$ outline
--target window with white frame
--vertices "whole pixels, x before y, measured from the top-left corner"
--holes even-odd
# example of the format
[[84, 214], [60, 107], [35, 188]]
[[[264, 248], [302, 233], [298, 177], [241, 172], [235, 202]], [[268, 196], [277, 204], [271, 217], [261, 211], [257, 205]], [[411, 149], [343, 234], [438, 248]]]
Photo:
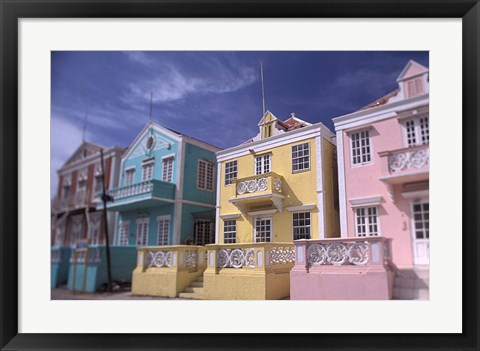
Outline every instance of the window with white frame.
[[213, 242], [212, 237], [213, 228], [213, 224], [211, 221], [201, 220], [197, 220], [195, 224], [194, 243], [196, 245], [203, 245], [210, 244]]
[[406, 143], [408, 147], [412, 147], [418, 145], [429, 144], [429, 116], [408, 120], [404, 122], [404, 130]]
[[270, 217], [258, 217], [256, 218], [255, 219], [255, 242], [271, 242], [272, 224], [272, 218]]
[[297, 213], [293, 213], [293, 240], [306, 239], [310, 239], [311, 231], [311, 216], [310, 212], [301, 212]]
[[157, 218], [157, 245], [162, 246], [168, 245], [169, 234], [170, 224], [170, 216], [162, 216]]
[[75, 245], [81, 238], [82, 240], [83, 228], [83, 219], [81, 215], [73, 217], [72, 218], [72, 222], [71, 237], [70, 241], [71, 245]]
[[95, 193], [98, 193], [102, 191], [103, 187], [103, 176], [101, 175], [96, 175], [95, 178], [95, 182], [94, 189]]
[[64, 185], [62, 188], [62, 198], [65, 199], [69, 196], [70, 192], [70, 187], [71, 189], [70, 185]]
[[153, 177], [154, 166], [154, 162], [152, 161], [142, 165], [142, 181], [146, 181], [152, 179]]
[[351, 146], [352, 164], [357, 165], [367, 164], [371, 162], [371, 152], [370, 141], [369, 130], [365, 130], [350, 134]]
[[135, 168], [130, 168], [125, 171], [125, 185], [130, 185], [134, 184], [135, 170]]
[[224, 220], [224, 242], [225, 244], [232, 243], [236, 243], [236, 220]]
[[358, 237], [375, 236], [379, 236], [378, 221], [378, 208], [374, 206], [372, 207], [366, 207], [356, 208], [355, 211], [356, 236]]
[[213, 191], [213, 181], [214, 167], [213, 163], [208, 161], [202, 160], [198, 160], [197, 171], [197, 187], [204, 190]]
[[429, 202], [414, 203], [413, 206], [414, 225], [415, 237], [417, 239], [429, 239]]
[[310, 160], [309, 143], [305, 143], [301, 144], [292, 146], [292, 171], [294, 172], [306, 170], [310, 169]]
[[147, 245], [148, 241], [148, 236], [149, 218], [147, 217], [143, 217], [138, 219], [137, 220], [136, 241], [136, 245], [140, 246], [144, 246]]
[[227, 185], [231, 184], [233, 180], [237, 178], [237, 161], [236, 160], [229, 162], [225, 163], [225, 185]]
[[120, 224], [119, 233], [119, 240], [118, 242], [120, 246], [128, 246], [129, 244], [129, 239], [128, 241], [130, 223], [129, 221], [125, 221]]
[[100, 237], [101, 219], [100, 212], [96, 212], [96, 214], [95, 215], [91, 215], [90, 219], [89, 232], [89, 240], [90, 244], [95, 245], [101, 244], [100, 243]]
[[257, 175], [271, 172], [271, 154], [266, 154], [264, 155], [256, 156], [255, 159], [255, 175]]
[[169, 157], [162, 160], [162, 180], [167, 182], [171, 182], [172, 181], [173, 173], [173, 167], [174, 157]]

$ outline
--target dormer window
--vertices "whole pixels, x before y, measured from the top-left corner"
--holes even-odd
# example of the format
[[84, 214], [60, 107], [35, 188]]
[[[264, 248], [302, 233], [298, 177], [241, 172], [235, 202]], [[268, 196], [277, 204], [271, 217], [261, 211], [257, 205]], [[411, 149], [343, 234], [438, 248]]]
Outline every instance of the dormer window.
[[409, 80], [405, 82], [406, 86], [406, 91], [408, 99], [409, 98], [420, 95], [424, 93], [423, 85], [421, 77], [415, 79]]

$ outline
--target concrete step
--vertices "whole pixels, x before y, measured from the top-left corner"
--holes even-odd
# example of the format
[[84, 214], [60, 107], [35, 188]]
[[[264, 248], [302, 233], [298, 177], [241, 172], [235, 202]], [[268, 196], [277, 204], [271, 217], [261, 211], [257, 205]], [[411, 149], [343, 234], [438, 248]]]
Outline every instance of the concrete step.
[[197, 282], [203, 282], [204, 281], [203, 276], [199, 276], [201, 277], [198, 277], [194, 280]]
[[185, 289], [183, 292], [196, 293], [203, 293], [203, 289], [205, 288], [201, 287], [192, 287], [190, 286], [186, 288]]
[[203, 299], [203, 294], [201, 294], [190, 292], [183, 292], [179, 294], [180, 299], [181, 298], [190, 299], [195, 299], [199, 300]]
[[198, 282], [200, 281], [192, 281], [190, 285], [190, 287], [203, 287], [203, 283], [202, 281]]

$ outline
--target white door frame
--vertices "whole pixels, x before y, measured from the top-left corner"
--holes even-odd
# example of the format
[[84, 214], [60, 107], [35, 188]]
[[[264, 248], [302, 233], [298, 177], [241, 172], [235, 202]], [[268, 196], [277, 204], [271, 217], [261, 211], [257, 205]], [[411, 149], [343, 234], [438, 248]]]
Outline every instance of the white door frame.
[[[411, 219], [410, 223], [411, 227], [412, 248], [412, 252], [413, 260], [414, 265], [429, 265], [429, 239], [417, 239], [416, 236], [415, 225], [414, 210], [413, 206], [416, 204], [420, 204], [429, 203], [429, 197], [421, 197], [410, 201], [410, 207]], [[427, 248], [427, 257], [419, 257], [417, 253], [417, 240], [424, 240], [426, 244]], [[429, 211], [430, 213], [430, 208]]]

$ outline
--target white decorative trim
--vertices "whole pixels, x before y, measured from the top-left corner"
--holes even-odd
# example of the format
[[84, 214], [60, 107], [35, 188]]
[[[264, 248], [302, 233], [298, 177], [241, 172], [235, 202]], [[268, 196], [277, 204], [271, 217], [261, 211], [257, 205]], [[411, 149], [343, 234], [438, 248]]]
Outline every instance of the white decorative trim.
[[216, 211], [215, 234], [215, 244], [219, 244], [219, 231], [220, 211], [220, 198], [221, 182], [222, 184], [221, 177], [221, 163], [217, 161], [217, 170], [216, 189], [217, 193], [216, 194], [216, 207], [215, 205]]
[[167, 215], [160, 215], [156, 217], [156, 220], [157, 222], [162, 220], [169, 219], [169, 220], [171, 219], [171, 215], [169, 214]]
[[343, 132], [341, 130], [336, 132], [337, 138], [337, 155], [338, 175], [339, 197], [339, 207], [340, 223], [340, 227], [341, 237], [343, 238], [347, 237], [347, 225], [346, 202], [345, 177], [344, 154]]
[[240, 217], [240, 214], [236, 213], [238, 214], [231, 214], [219, 215], [219, 218], [223, 219], [221, 220], [226, 220], [235, 219]]
[[186, 204], [194, 205], [198, 206], [211, 208], [215, 208], [216, 206], [211, 204], [198, 202], [189, 200], [181, 199], [183, 200], [179, 200], [183, 203]]
[[271, 209], [273, 210], [268, 210], [258, 211], [248, 212], [248, 215], [253, 216], [269, 215], [277, 213], [278, 210], [276, 209]]
[[276, 147], [308, 139], [312, 139], [320, 133], [322, 129], [320, 124], [316, 124], [311, 126], [305, 127], [286, 133], [264, 139], [251, 143], [242, 144], [238, 146], [223, 150], [216, 153], [217, 161], [221, 162], [233, 159], [250, 154], [249, 149], [255, 149], [256, 153], [269, 150]]
[[391, 175], [387, 176], [382, 176], [378, 178], [380, 180], [384, 182], [394, 179], [398, 179], [404, 177], [410, 176], [425, 175], [429, 175], [429, 171], [427, 169], [426, 171], [422, 171], [396, 174]]
[[[174, 158], [175, 160], [175, 155], [176, 157], [175, 153], [171, 153], [171, 154], [166, 155], [160, 158], [163, 160], [165, 159]], [[180, 142], [179, 145], [180, 147]]]
[[418, 190], [420, 191], [402, 192], [401, 194], [404, 198], [409, 199], [417, 198], [428, 199], [429, 195], [429, 190]]
[[178, 144], [178, 149], [177, 153], [181, 156], [176, 170], [176, 199], [174, 207], [173, 237], [173, 245], [180, 245], [181, 229], [181, 225], [183, 197], [184, 168], [185, 160], [185, 142], [182, 138]]
[[322, 140], [319, 135], [315, 138], [316, 148], [316, 180], [317, 202], [318, 213], [317, 215], [319, 239], [325, 238], [325, 201], [323, 187], [323, 167], [324, 169], [323, 160], [323, 151]]
[[142, 162], [142, 166], [148, 165], [153, 163], [154, 165], [155, 163], [155, 158], [153, 157], [148, 158], [147, 160], [143, 160]]
[[309, 211], [315, 208], [316, 205], [314, 204], [309, 204], [311, 205], [306, 205], [294, 206], [286, 207], [286, 210], [290, 212], [305, 211]]
[[381, 204], [382, 200], [382, 196], [371, 196], [371, 197], [352, 199], [349, 200], [351, 208], [359, 207], [370, 206], [377, 206]]
[[251, 200], [265, 198], [278, 198], [283, 200], [285, 197], [284, 195], [273, 193], [269, 193], [267, 194], [254, 195], [250, 196], [241, 198], [232, 198], [228, 200], [231, 204], [232, 203], [242, 202], [246, 200]]
[[334, 125], [337, 132], [350, 128], [367, 124], [390, 118], [396, 115], [397, 111], [412, 109], [429, 104], [429, 93], [408, 99], [404, 99], [386, 104], [373, 108], [358, 111], [345, 115], [333, 118]]

